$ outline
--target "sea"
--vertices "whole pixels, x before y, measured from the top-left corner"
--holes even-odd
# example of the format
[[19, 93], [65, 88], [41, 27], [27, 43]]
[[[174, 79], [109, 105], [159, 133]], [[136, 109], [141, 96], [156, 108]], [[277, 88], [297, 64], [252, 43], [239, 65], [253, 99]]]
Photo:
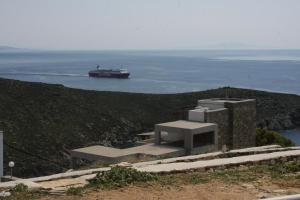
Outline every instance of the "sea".
[[[160, 94], [189, 92], [217, 88], [227, 86], [296, 94], [300, 95], [300, 50], [144, 50], [76, 51], [15, 50], [10, 51], [0, 50], [0, 77], [33, 82], [39, 82], [55, 84], [61, 84], [67, 87], [101, 91], [116, 91], [142, 93], [156, 93]], [[98, 64], [103, 68], [126, 68], [130, 73], [130, 79], [91, 78], [88, 75], [88, 71], [95, 69]], [[289, 132], [283, 132], [286, 136], [290, 138], [300, 146], [300, 130], [296, 129]]]
[[287, 138], [288, 138], [293, 141], [296, 146], [300, 146], [300, 128], [295, 129], [289, 130], [280, 131], [281, 134]]
[[[62, 84], [67, 87], [102, 91], [116, 91], [146, 93], [177, 93], [197, 91], [227, 86], [288, 93], [300, 94], [300, 50], [198, 50], [132, 51], [33, 51], [25, 50], [23, 51], [0, 51], [0, 77], [28, 81], [58, 84]], [[104, 68], [127, 68], [131, 74], [129, 79], [122, 79], [92, 78], [88, 77], [88, 71], [96, 69], [97, 64]]]

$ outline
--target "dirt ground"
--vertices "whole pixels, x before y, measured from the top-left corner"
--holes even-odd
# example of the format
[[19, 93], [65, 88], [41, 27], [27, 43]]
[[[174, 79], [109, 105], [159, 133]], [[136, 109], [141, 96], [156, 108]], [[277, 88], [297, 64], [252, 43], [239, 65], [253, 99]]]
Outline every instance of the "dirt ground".
[[206, 183], [177, 186], [163, 186], [159, 184], [149, 184], [134, 186], [129, 186], [115, 190], [110, 190], [104, 191], [100, 190], [96, 191], [87, 191], [86, 193], [76, 196], [51, 196], [43, 197], [42, 200], [74, 200], [78, 199], [87, 200], [145, 200], [186, 199], [190, 200], [194, 199], [201, 200], [249, 200], [269, 197], [300, 193], [300, 189], [296, 184], [295, 186], [278, 184], [261, 180], [250, 183], [235, 184], [213, 181]]

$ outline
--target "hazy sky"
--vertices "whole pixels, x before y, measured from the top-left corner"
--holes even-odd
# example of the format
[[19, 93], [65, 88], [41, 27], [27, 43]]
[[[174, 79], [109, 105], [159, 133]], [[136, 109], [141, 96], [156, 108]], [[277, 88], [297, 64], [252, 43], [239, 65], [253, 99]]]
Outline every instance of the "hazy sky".
[[232, 47], [239, 48], [300, 48], [300, 0], [0, 0], [0, 45], [4, 45], [27, 48], [60, 49], [187, 49]]

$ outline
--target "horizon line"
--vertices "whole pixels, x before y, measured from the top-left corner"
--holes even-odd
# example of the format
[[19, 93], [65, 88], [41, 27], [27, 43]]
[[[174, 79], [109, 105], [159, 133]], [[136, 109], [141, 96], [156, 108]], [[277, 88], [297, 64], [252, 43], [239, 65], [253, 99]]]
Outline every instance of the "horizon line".
[[236, 51], [255, 50], [300, 50], [300, 46], [299, 48], [147, 48], [149, 49], [143, 48], [117, 48], [95, 49], [93, 48], [89, 49], [83, 48], [85, 49], [78, 49], [80, 48], [72, 49], [64, 48], [60, 49], [56, 49], [48, 48], [50, 49], [44, 48], [33, 48], [21, 47], [17, 47], [5, 45], [0, 45], [0, 49], [2, 47], [10, 49], [21, 50], [43, 51], [202, 51], [200, 50], [209, 51], [216, 51], [220, 50], [224, 51], [228, 50], [228, 51], [232, 50]]

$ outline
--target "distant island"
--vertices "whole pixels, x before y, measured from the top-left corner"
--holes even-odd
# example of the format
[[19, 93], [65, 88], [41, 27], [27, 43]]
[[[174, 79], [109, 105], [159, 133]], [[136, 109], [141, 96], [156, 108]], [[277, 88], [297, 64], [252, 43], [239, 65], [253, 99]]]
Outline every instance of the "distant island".
[[0, 44], [0, 52], [20, 52], [29, 51], [33, 51], [30, 49], [23, 48], [19, 48], [8, 46], [1, 46]]

